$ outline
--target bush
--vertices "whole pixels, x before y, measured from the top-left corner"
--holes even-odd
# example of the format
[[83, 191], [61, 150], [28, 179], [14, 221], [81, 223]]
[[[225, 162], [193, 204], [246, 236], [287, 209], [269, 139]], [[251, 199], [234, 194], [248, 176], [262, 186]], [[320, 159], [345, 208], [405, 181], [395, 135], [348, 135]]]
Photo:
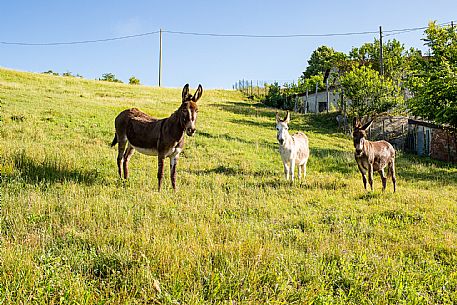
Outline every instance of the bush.
[[134, 85], [140, 85], [140, 80], [138, 79], [134, 76], [133, 76], [129, 78], [129, 84]]
[[49, 71], [43, 72], [43, 74], [48, 74], [56, 76], [59, 76], [59, 73], [55, 72], [51, 70], [47, 70]]
[[100, 79], [99, 77], [99, 80], [104, 81], [113, 82], [122, 83], [122, 81], [116, 78], [114, 74], [112, 73], [105, 73], [105, 75], [104, 73]]

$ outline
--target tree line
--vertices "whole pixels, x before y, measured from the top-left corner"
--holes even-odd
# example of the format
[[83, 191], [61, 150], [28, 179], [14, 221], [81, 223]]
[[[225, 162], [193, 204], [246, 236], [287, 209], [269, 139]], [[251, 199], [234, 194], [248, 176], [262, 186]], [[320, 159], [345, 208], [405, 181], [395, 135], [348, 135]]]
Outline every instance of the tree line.
[[296, 83], [286, 83], [281, 87], [278, 83], [268, 84], [269, 89], [264, 101], [268, 105], [281, 108], [293, 108], [290, 97], [300, 94], [304, 94], [307, 90], [313, 93], [316, 87], [321, 90], [325, 89], [326, 84], [343, 94], [344, 99], [352, 102], [340, 107], [345, 109], [348, 116], [353, 117], [374, 116], [381, 113], [407, 113], [443, 124], [448, 124], [457, 128], [457, 32], [453, 26], [440, 26], [431, 21], [425, 31], [425, 44], [429, 49], [429, 54], [423, 54], [420, 50], [412, 48], [408, 49], [399, 41], [395, 39], [383, 42], [382, 47], [383, 51], [382, 64], [380, 58], [380, 42], [377, 38], [371, 43], [366, 43], [359, 47], [355, 47], [347, 54], [339, 52], [328, 46], [319, 46], [311, 55], [306, 69], [298, 79]]
[[[121, 80], [117, 79], [117, 77], [112, 73], [103, 73], [101, 77], [96, 80], [111, 82], [123, 83]], [[62, 72], [61, 76], [68, 77], [75, 77], [82, 78], [84, 77], [79, 74], [74, 75], [72, 72], [68, 71], [63, 73]], [[140, 80], [134, 76], [133, 76], [129, 78], [129, 84], [134, 85], [140, 85]], [[60, 74], [51, 70], [47, 71], [42, 73], [56, 76], [60, 76]]]

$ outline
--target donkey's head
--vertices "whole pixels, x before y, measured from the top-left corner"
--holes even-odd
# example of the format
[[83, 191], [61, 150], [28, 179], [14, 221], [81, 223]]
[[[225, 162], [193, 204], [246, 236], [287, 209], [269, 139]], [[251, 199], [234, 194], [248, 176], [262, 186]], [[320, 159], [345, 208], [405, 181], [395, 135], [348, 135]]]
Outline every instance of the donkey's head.
[[371, 120], [367, 123], [363, 125], [360, 122], [357, 118], [353, 118], [353, 138], [354, 146], [356, 151], [356, 155], [358, 156], [362, 155], [363, 151], [364, 143], [366, 139], [366, 131], [371, 125], [373, 121], [374, 120]]
[[290, 115], [288, 111], [284, 119], [280, 118], [278, 113], [276, 113], [276, 123], [277, 135], [277, 139], [280, 145], [284, 145], [285, 141], [289, 136], [288, 129], [288, 124], [290, 121]]
[[189, 94], [189, 84], [186, 84], [183, 89], [182, 94], [182, 104], [178, 111], [179, 113], [180, 121], [186, 132], [188, 136], [192, 136], [196, 130], [196, 125], [198, 109], [197, 102], [202, 95], [203, 90], [200, 84], [194, 95]]

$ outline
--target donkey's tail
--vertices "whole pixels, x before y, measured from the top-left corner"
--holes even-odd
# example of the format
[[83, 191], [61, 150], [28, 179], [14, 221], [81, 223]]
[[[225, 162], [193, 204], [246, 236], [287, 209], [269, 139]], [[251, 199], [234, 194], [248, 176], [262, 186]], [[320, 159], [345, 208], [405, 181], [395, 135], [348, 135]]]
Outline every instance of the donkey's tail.
[[114, 136], [113, 142], [112, 140], [111, 147], [113, 147], [114, 146], [118, 143], [116, 133]]

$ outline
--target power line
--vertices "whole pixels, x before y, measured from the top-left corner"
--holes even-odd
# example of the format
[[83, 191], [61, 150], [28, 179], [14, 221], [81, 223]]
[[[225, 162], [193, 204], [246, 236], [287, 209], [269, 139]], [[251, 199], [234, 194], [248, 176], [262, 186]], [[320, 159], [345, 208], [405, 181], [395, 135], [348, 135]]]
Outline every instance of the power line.
[[255, 38], [283, 38], [306, 37], [323, 37], [342, 36], [363, 35], [370, 34], [374, 34], [378, 32], [374, 31], [357, 32], [339, 33], [315, 34], [297, 34], [275, 35], [267, 35], [245, 34], [226, 34], [208, 33], [188, 32], [176, 31], [164, 30], [163, 32], [174, 34], [187, 35], [200, 36], [223, 37], [232, 37]]
[[[335, 37], [340, 36], [371, 35], [378, 34], [378, 31], [368, 31], [354, 32], [334, 33], [312, 34], [295, 34], [273, 35], [243, 34], [229, 34], [213, 33], [191, 32], [178, 31], [166, 30], [162, 30], [162, 33], [165, 33], [181, 35], [202, 36], [218, 37], [259, 38], [288, 38], [311, 37]], [[64, 42], [44, 42], [40, 43], [24, 42], [18, 42], [0, 41], [0, 44], [7, 45], [32, 46], [47, 46], [70, 45], [96, 43], [105, 42], [128, 39], [153, 35], [160, 33], [160, 30], [148, 32], [137, 34], [108, 38], [91, 40], [87, 40]], [[386, 37], [414, 31], [423, 30], [429, 27], [415, 27], [411, 28], [391, 30], [384, 31]], [[452, 22], [447, 22], [445, 23], [439, 24], [439, 26], [448, 25]]]
[[0, 41], [0, 44], [10, 45], [31, 46], [46, 46], [69, 45], [82, 44], [95, 43], [113, 41], [133, 38], [146, 36], [153, 35], [159, 33], [159, 31], [155, 31], [151, 32], [148, 32], [139, 34], [123, 36], [109, 38], [92, 40], [73, 41], [69, 42], [52, 42], [40, 43], [18, 42], [12, 42]]
[[[400, 34], [411, 32], [419, 30], [424, 30], [428, 28], [428, 26], [424, 26], [426, 27], [419, 27], [404, 29], [395, 30], [385, 31], [383, 32], [389, 32], [389, 34], [384, 35], [385, 37]], [[451, 22], [447, 22], [439, 24], [437, 25], [439, 26], [443, 26], [452, 24], [455, 21], [449, 21]]]

